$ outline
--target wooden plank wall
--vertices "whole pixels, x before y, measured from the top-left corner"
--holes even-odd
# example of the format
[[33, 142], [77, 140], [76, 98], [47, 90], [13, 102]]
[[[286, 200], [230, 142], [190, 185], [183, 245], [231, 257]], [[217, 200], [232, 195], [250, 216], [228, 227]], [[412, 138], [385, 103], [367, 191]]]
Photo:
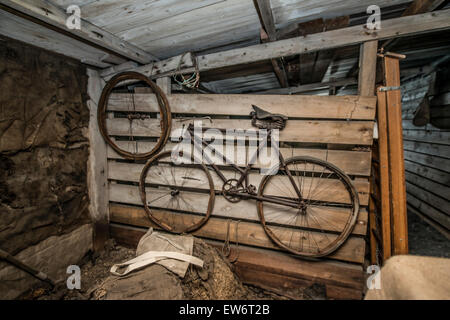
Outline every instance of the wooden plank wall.
[[402, 85], [403, 103], [402, 115], [403, 119], [404, 152], [405, 162], [405, 173], [407, 192], [407, 200], [408, 210], [418, 214], [449, 238], [450, 232], [450, 145], [450, 130], [437, 128], [430, 124], [417, 128], [412, 122], [415, 111], [428, 91], [431, 102], [431, 110], [435, 107], [445, 107], [450, 108], [450, 88], [448, 84], [448, 80], [444, 83], [435, 85], [436, 73], [427, 76], [415, 78]]
[[[352, 234], [346, 243], [327, 259], [362, 264], [364, 260], [365, 248], [364, 237], [366, 233], [368, 217], [367, 212], [371, 156], [370, 147], [372, 143], [376, 101], [376, 97], [344, 96], [325, 97], [321, 96], [203, 95], [167, 95], [174, 118], [172, 125], [172, 136], [180, 128], [182, 123], [176, 120], [177, 116], [189, 117], [212, 116], [212, 125], [206, 120], [208, 127], [251, 129], [250, 113], [252, 103], [273, 113], [282, 113], [291, 117], [285, 129], [280, 132], [281, 151], [286, 157], [298, 155], [308, 155], [330, 161], [342, 169], [353, 178], [360, 197], [361, 209], [357, 224]], [[112, 223], [142, 227], [154, 226], [146, 216], [142, 207], [137, 184], [143, 164], [125, 161], [111, 149], [108, 149], [108, 168], [110, 207], [110, 219]], [[236, 204], [229, 203], [221, 195], [217, 195], [212, 216], [206, 224], [193, 234], [202, 238], [223, 241], [227, 238], [227, 219], [241, 220], [238, 231], [239, 241], [243, 245], [268, 249], [280, 250], [265, 234], [259, 222], [255, 202], [244, 200]], [[157, 134], [158, 120], [151, 124], [151, 118], [133, 126], [133, 134], [141, 136], [142, 141], [137, 142], [140, 151], [149, 148], [153, 143], [149, 140]], [[148, 112], [156, 111], [156, 102], [154, 94], [134, 94], [136, 110]], [[129, 133], [129, 123], [127, 119], [110, 117], [108, 125], [111, 134], [117, 137], [126, 137]], [[109, 109], [113, 113], [129, 109], [130, 94], [114, 94], [110, 100]], [[250, 175], [250, 183], [258, 187], [261, 176], [258, 172]], [[222, 183], [215, 173], [211, 170], [216, 190], [222, 190]], [[123, 148], [135, 148], [129, 141], [118, 142]], [[187, 210], [183, 215], [184, 221], [195, 218]], [[225, 175], [233, 177], [234, 171], [224, 171]], [[234, 228], [231, 228], [230, 239], [235, 239]], [[165, 149], [171, 149], [174, 144], [168, 143]]]

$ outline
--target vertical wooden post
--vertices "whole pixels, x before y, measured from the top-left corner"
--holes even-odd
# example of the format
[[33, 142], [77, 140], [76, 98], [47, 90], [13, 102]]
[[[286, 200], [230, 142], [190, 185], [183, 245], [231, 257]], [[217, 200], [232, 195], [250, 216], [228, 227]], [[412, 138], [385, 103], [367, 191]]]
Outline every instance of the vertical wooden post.
[[[373, 96], [375, 93], [375, 80], [377, 57], [377, 53], [378, 41], [374, 40], [361, 44], [360, 50], [359, 71], [358, 90], [360, 96]], [[375, 215], [375, 205], [371, 196], [369, 199], [369, 235], [370, 239], [371, 261], [374, 265], [377, 261], [376, 246], [377, 241], [373, 232], [372, 231], [375, 225], [376, 216]]]
[[406, 202], [406, 191], [404, 165], [403, 145], [401, 92], [399, 88], [400, 86], [400, 76], [399, 57], [385, 54], [383, 63], [384, 68], [386, 91], [387, 119], [389, 146], [389, 158], [392, 207], [392, 230], [393, 254], [408, 254], [408, 249], [407, 211]]
[[375, 91], [375, 78], [376, 72], [377, 54], [378, 40], [374, 40], [372, 41], [364, 42], [360, 48], [359, 73], [359, 82], [358, 91], [360, 96], [373, 96]]
[[165, 77], [161, 78], [158, 78], [156, 81], [156, 83], [162, 90], [166, 95], [169, 94], [171, 94], [171, 78], [169, 77]]
[[380, 189], [381, 207], [381, 232], [383, 252], [383, 261], [387, 260], [391, 255], [391, 215], [390, 202], [389, 169], [388, 142], [387, 117], [386, 92], [377, 90], [378, 103], [377, 110], [378, 134], [379, 162]]
[[88, 192], [90, 200], [90, 205], [89, 209], [91, 217], [94, 222], [94, 251], [98, 251], [102, 250], [106, 241], [109, 237], [109, 199], [107, 173], [107, 146], [99, 131], [97, 119], [97, 112], [98, 102], [105, 83], [101, 78], [96, 70], [87, 69], [88, 78], [88, 94], [90, 98], [87, 103], [90, 111], [89, 130], [88, 129], [90, 149], [88, 164]]

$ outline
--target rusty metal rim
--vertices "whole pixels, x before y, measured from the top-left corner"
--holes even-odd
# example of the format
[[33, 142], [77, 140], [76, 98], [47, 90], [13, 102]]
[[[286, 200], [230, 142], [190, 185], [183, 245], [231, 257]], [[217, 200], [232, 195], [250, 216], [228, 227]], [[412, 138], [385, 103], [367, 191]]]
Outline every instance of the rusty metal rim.
[[[170, 107], [166, 96], [162, 90], [152, 81], [145, 75], [135, 72], [128, 71], [116, 75], [107, 82], [103, 90], [98, 104], [97, 119], [100, 133], [108, 144], [120, 155], [129, 160], [146, 160], [158, 153], [168, 140], [171, 129], [171, 116]], [[107, 103], [110, 95], [115, 86], [120, 82], [126, 80], [137, 80], [142, 81], [151, 87], [157, 98], [159, 106], [161, 119], [161, 135], [158, 140], [156, 146], [151, 151], [144, 153], [138, 153], [134, 154], [119, 148], [109, 136], [106, 127], [106, 117]]]
[[147, 161], [142, 170], [139, 181], [139, 189], [142, 202], [145, 210], [149, 219], [164, 230], [174, 233], [187, 233], [192, 232], [197, 230], [201, 227], [207, 222], [211, 215], [214, 206], [215, 198], [215, 192], [214, 185], [212, 177], [207, 168], [204, 164], [198, 164], [199, 169], [202, 169], [205, 173], [207, 177], [209, 183], [210, 191], [209, 193], [210, 195], [208, 203], [207, 211], [204, 217], [195, 224], [179, 232], [175, 232], [173, 228], [164, 222], [155, 217], [151, 210], [147, 204], [145, 186], [145, 180], [147, 176], [149, 168], [151, 167], [153, 163], [161, 158], [168, 156], [171, 157], [172, 151], [166, 151], [156, 155]]

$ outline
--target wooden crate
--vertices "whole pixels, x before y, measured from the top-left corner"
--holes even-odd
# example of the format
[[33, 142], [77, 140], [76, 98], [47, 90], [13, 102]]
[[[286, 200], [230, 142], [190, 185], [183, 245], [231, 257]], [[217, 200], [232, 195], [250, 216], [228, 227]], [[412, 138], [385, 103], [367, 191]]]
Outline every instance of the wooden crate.
[[[336, 289], [340, 285], [352, 294], [342, 294], [342, 297], [355, 297], [355, 290], [361, 293], [362, 287], [354, 283], [350, 286], [339, 280], [334, 284], [326, 283], [330, 277], [340, 279], [342, 274], [351, 274], [354, 279], [362, 280], [362, 265], [364, 261], [368, 218], [367, 208], [369, 199], [369, 180], [371, 164], [371, 152], [376, 104], [376, 97], [348, 96], [213, 95], [193, 95], [172, 94], [168, 98], [173, 116], [172, 131], [173, 135], [183, 124], [176, 120], [177, 116], [197, 118], [207, 115], [212, 118], [212, 124], [207, 120], [203, 120], [209, 127], [225, 129], [229, 128], [252, 129], [249, 115], [252, 104], [274, 113], [281, 113], [289, 116], [286, 128], [280, 132], [281, 151], [286, 158], [298, 155], [308, 155], [331, 162], [351, 176], [360, 198], [361, 209], [353, 232], [341, 248], [331, 255], [317, 262], [310, 262], [290, 257], [289, 264], [299, 264], [295, 275], [287, 274], [283, 268], [262, 268], [257, 266], [266, 264], [262, 256], [271, 257], [275, 265], [280, 256], [281, 249], [268, 238], [259, 222], [255, 200], [243, 200], [235, 204], [229, 203], [222, 195], [217, 195], [212, 215], [208, 222], [193, 234], [204, 239], [223, 241], [227, 238], [227, 224], [229, 219], [240, 220], [237, 237], [244, 251], [259, 248], [259, 254], [253, 254], [252, 267], [241, 259], [252, 256], [243, 255], [237, 264], [244, 281], [255, 283], [258, 276], [264, 277], [271, 273], [279, 275], [279, 281], [296, 278], [292, 283], [298, 286], [316, 281], [327, 284], [330, 292], [342, 292]], [[124, 226], [147, 227], [157, 227], [145, 216], [137, 185], [143, 164], [124, 160], [109, 147], [107, 156], [108, 168], [111, 233], [123, 243], [127, 233], [132, 240], [131, 229]], [[116, 141], [122, 148], [135, 148], [135, 142], [141, 151], [152, 147], [154, 142], [148, 141], [159, 133], [159, 119], [134, 121], [133, 134], [149, 140], [138, 142]], [[134, 101], [137, 111], [157, 112], [157, 104], [154, 94], [134, 94]], [[127, 137], [130, 129], [128, 119], [110, 117], [107, 124], [110, 134], [119, 137]], [[127, 111], [131, 100], [130, 94], [113, 94], [108, 109], [116, 111]], [[184, 213], [174, 214], [175, 224], [199, 219], [189, 212], [189, 208], [184, 208]], [[214, 171], [210, 171], [217, 191], [222, 191], [222, 182]], [[249, 182], [258, 187], [262, 176], [258, 173], [251, 173]], [[305, 263], [310, 268], [318, 270], [313, 277], [303, 270]], [[340, 191], [331, 186], [327, 197], [338, 196]], [[232, 227], [229, 236], [231, 241], [237, 238]], [[330, 264], [339, 263], [339, 268], [325, 268]], [[164, 149], [170, 150], [174, 144], [169, 142]], [[234, 175], [233, 171], [225, 170], [224, 175]], [[269, 286], [275, 286], [280, 283], [274, 280]], [[238, 152], [250, 153], [246, 148]], [[256, 273], [248, 271], [255, 269]]]

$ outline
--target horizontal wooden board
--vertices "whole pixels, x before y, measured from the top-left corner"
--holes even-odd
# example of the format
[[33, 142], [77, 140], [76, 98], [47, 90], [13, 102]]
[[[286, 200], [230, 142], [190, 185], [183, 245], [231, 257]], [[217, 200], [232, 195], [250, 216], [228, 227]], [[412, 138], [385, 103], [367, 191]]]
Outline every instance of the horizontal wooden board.
[[[330, 261], [308, 261], [271, 250], [254, 248], [243, 245], [236, 247], [233, 243], [231, 246], [230, 259], [237, 259], [233, 264], [238, 277], [245, 283], [255, 285], [262, 288], [287, 294], [290, 289], [297, 291], [316, 283], [325, 284], [328, 298], [335, 299], [360, 299], [362, 295], [364, 276], [361, 266], [347, 263]], [[145, 233], [147, 229], [121, 225], [112, 223], [110, 227], [110, 234], [118, 243], [129, 246], [136, 247], [140, 239]], [[206, 242], [221, 251], [223, 243], [212, 240], [206, 240]]]
[[434, 168], [450, 173], [450, 159], [441, 158], [432, 156], [425, 154], [409, 151], [405, 150], [404, 153], [404, 158], [408, 160], [428, 166]]
[[[147, 200], [151, 202], [151, 206], [169, 210], [174, 209], [201, 214], [206, 212], [207, 203], [209, 198], [207, 194], [188, 192], [183, 192], [182, 195], [184, 200], [177, 203], [173, 203], [168, 200], [160, 197], [165, 193], [153, 188], [146, 188]], [[243, 200], [237, 203], [230, 203], [222, 196], [216, 194], [212, 216], [220, 217], [230, 219], [239, 219], [260, 223], [255, 200]], [[332, 231], [340, 231], [346, 222], [348, 210], [343, 211], [338, 208], [316, 206], [311, 212], [316, 217], [306, 220], [309, 222], [308, 226], [313, 229]], [[116, 202], [124, 204], [138, 205], [142, 206], [142, 201], [140, 197], [138, 187], [134, 186], [117, 184], [110, 184], [109, 195], [110, 201]], [[266, 220], [285, 225], [293, 225], [293, 222], [286, 220], [291, 216], [288, 216], [286, 211], [281, 213], [276, 210], [270, 210], [270, 204], [265, 211]], [[361, 208], [353, 233], [359, 235], [365, 235], [367, 231], [367, 209]], [[297, 226], [301, 226], [301, 222], [297, 222]]]
[[427, 131], [422, 126], [420, 130], [403, 130], [403, 135], [405, 140], [414, 141], [426, 142], [433, 143], [437, 144], [450, 145], [450, 132], [436, 131]]
[[[167, 96], [172, 113], [191, 114], [225, 115], [248, 116], [252, 110], [252, 104], [272, 113], [280, 113], [292, 118], [337, 119], [370, 120], [374, 120], [376, 107], [376, 97], [350, 96], [317, 96], [297, 95], [293, 96], [285, 95], [253, 95], [191, 94], [172, 94]], [[125, 111], [130, 110], [130, 103], [134, 103], [136, 111], [149, 112], [158, 112], [159, 109], [155, 94], [134, 94], [134, 98], [129, 94], [111, 94], [108, 103], [108, 110], [115, 111]]]
[[[449, 198], [450, 194], [450, 184], [445, 185], [436, 182], [427, 178], [411, 172], [406, 169], [405, 174], [406, 180], [411, 183], [422, 188], [423, 189], [433, 193], [445, 199]], [[450, 205], [450, 203], [447, 204]], [[450, 179], [450, 174], [449, 177]]]
[[411, 172], [420, 176], [422, 176], [428, 179], [444, 185], [450, 186], [450, 173], [446, 173], [442, 171], [432, 168], [407, 160], [405, 162], [405, 169], [409, 172]]
[[407, 193], [407, 203], [414, 208], [422, 213], [429, 218], [435, 221], [448, 230], [450, 230], [450, 217], [425, 202], [420, 200], [414, 195], [410, 193]]
[[[142, 227], [153, 227], [158, 229], [156, 225], [149, 220], [143, 209], [110, 204], [110, 221], [112, 222]], [[245, 222], [239, 222], [238, 235], [239, 243], [252, 246], [274, 249], [280, 249], [266, 235], [260, 224]], [[362, 263], [364, 260], [365, 242], [363, 238], [355, 237], [350, 237], [341, 248], [327, 258], [358, 263]], [[192, 233], [195, 236], [223, 241], [227, 239], [227, 220], [213, 217], [212, 216], [203, 227]], [[235, 228], [230, 228], [229, 239], [236, 239]]]
[[450, 145], [445, 145], [428, 143], [424, 142], [406, 140], [405, 138], [404, 143], [404, 149], [410, 151], [422, 153], [434, 156], [437, 156], [445, 158], [450, 159]]
[[414, 208], [412, 206], [408, 205], [408, 212], [411, 212], [417, 215], [427, 223], [431, 225], [433, 227], [439, 232], [443, 235], [449, 240], [450, 240], [450, 231], [438, 223]]
[[[321, 183], [319, 186], [321, 190], [327, 190], [327, 192], [323, 191], [318, 192], [311, 196], [314, 200], [329, 201], [335, 201], [341, 203], [348, 203], [347, 193], [341, 183], [334, 179], [315, 179], [311, 182], [311, 178], [305, 178], [305, 182], [302, 183], [306, 186], [311, 186], [311, 191], [317, 186], [316, 183]], [[124, 163], [113, 161], [108, 161], [108, 178], [114, 180], [135, 182], [139, 182], [139, 178], [143, 168], [143, 164]], [[359, 195], [360, 205], [368, 205], [369, 184], [368, 180], [362, 178], [352, 181]], [[198, 181], [188, 183], [191, 187], [205, 190], [209, 189], [209, 185], [205, 175], [202, 174]], [[147, 183], [163, 185], [167, 184], [167, 178], [162, 175], [158, 176], [155, 175], [151, 176], [147, 176]], [[215, 191], [222, 191], [223, 182], [214, 171], [210, 170], [211, 175], [213, 179]], [[258, 173], [251, 173], [249, 176], [249, 182], [258, 188], [261, 181], [264, 176]], [[222, 170], [222, 172], [227, 179], [236, 178], [235, 171], [229, 170]], [[175, 174], [181, 175], [185, 174], [186, 170], [182, 168], [175, 168]], [[287, 177], [280, 177], [288, 183]]]
[[[373, 135], [374, 121], [338, 121], [294, 120], [289, 120], [284, 130], [280, 131], [279, 137], [279, 141], [284, 142], [326, 143], [358, 145], [372, 145], [373, 141]], [[112, 119], [107, 119], [107, 126], [108, 134], [112, 136], [159, 137], [161, 132], [160, 120], [154, 118], [141, 120], [133, 120], [130, 128], [130, 120], [123, 118], [116, 118]], [[207, 128], [230, 129], [255, 130], [252, 126], [250, 120], [226, 119], [214, 119], [212, 123], [207, 120], [203, 120], [202, 125]], [[173, 118], [172, 127], [171, 138], [177, 138], [181, 135], [183, 125], [188, 125], [188, 121], [182, 123]], [[214, 132], [205, 132], [202, 137], [207, 138], [214, 137]]]
[[437, 208], [444, 213], [450, 216], [450, 202], [447, 200], [436, 195], [432, 193], [433, 190], [428, 189], [425, 183], [423, 183], [420, 185], [416, 185], [407, 180], [406, 181], [406, 187], [408, 194], [414, 195], [417, 198]]
[[[280, 148], [281, 153], [285, 159], [296, 156], [307, 156], [316, 158], [330, 162], [342, 170], [349, 175], [366, 176], [370, 176], [370, 169], [371, 153], [363, 151], [327, 150], [323, 149], [295, 148]], [[136, 152], [137, 149], [140, 152], [147, 152], [153, 149], [156, 143], [155, 142], [139, 141], [116, 141], [115, 143], [123, 150], [130, 152]], [[123, 159], [123, 157], [118, 154], [109, 146], [107, 155], [108, 159]], [[236, 146], [235, 149], [235, 158], [229, 156], [230, 160], [235, 160], [239, 166], [244, 165], [239, 160], [237, 154], [241, 152], [244, 147]], [[171, 150], [178, 144], [168, 142], [163, 149], [165, 152]], [[251, 149], [249, 153], [248, 147], [246, 147], [245, 165], [247, 164], [253, 153]], [[258, 162], [253, 165], [254, 168], [260, 168], [261, 166]]]
[[449, 132], [449, 130], [447, 129], [443, 130], [436, 127], [431, 124], [428, 124], [424, 126], [415, 126], [411, 120], [403, 120], [402, 122], [402, 126], [404, 130], [419, 130], [434, 131], [441, 132], [439, 131], [445, 132]]

